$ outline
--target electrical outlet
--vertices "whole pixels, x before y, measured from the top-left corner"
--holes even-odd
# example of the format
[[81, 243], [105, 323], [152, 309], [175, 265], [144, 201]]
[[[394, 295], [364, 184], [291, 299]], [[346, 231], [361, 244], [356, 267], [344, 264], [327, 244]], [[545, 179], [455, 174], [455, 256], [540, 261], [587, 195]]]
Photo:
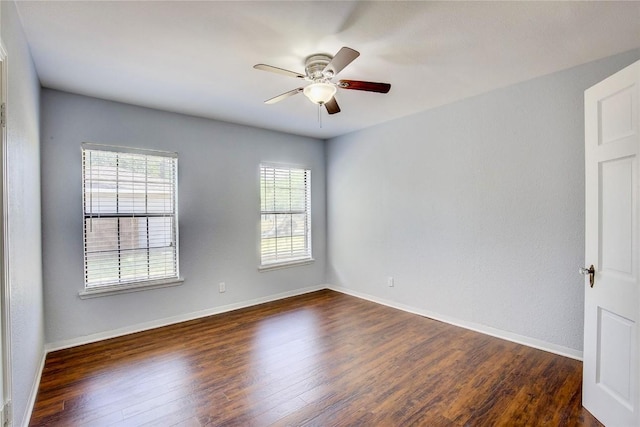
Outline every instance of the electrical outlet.
[[387, 283], [388, 287], [394, 287], [394, 278], [390, 276], [390, 277], [387, 278]]
[[225, 282], [220, 282], [219, 285], [219, 292], [222, 293], [226, 292], [226, 286]]

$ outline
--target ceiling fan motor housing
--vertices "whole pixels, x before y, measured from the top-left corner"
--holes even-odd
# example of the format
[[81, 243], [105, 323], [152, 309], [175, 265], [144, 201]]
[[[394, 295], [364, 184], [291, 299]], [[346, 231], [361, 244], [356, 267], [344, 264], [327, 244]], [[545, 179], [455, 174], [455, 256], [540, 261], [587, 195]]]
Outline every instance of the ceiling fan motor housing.
[[310, 56], [306, 58], [305, 63], [305, 70], [307, 75], [309, 79], [315, 82], [320, 81], [324, 81], [332, 78], [334, 74], [330, 71], [323, 73], [323, 71], [326, 67], [332, 60], [333, 56], [326, 54], [316, 54]]

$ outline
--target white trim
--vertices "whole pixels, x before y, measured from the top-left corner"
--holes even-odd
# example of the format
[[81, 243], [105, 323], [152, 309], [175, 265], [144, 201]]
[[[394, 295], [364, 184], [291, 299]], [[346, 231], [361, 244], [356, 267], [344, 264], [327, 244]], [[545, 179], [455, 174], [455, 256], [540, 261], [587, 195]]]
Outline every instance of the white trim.
[[285, 163], [279, 162], [261, 161], [259, 166], [265, 166], [274, 168], [289, 169], [304, 169], [311, 170], [311, 166], [307, 164], [301, 163]]
[[315, 259], [311, 258], [305, 258], [303, 259], [286, 261], [284, 262], [278, 262], [262, 265], [258, 267], [259, 272], [264, 272], [274, 270], [299, 266], [304, 265], [315, 263]]
[[43, 352], [41, 361], [37, 376], [35, 377], [26, 407], [22, 427], [28, 427], [36, 400], [40, 382], [41, 380], [46, 359], [47, 353], [46, 348]]
[[[0, 51], [1, 71], [0, 88], [1, 96], [0, 103], [5, 103], [5, 126], [0, 128], [0, 172], [1, 176], [0, 203], [1, 218], [0, 227], [0, 267], [2, 271], [0, 279], [0, 289], [1, 319], [0, 342], [2, 378], [0, 385], [4, 401], [0, 403], [3, 406], [12, 400], [11, 335], [11, 320], [10, 311], [11, 292], [9, 268], [10, 266], [9, 241], [8, 168], [7, 132], [9, 111], [7, 51], [3, 42], [0, 38]], [[10, 413], [10, 418], [16, 418]], [[13, 419], [9, 419], [10, 426]]]
[[47, 353], [63, 349], [91, 343], [117, 337], [183, 322], [236, 310], [299, 295], [318, 291], [324, 289], [329, 289], [328, 285], [322, 284], [277, 294], [212, 308], [170, 317], [126, 327], [62, 341], [46, 344], [45, 349]]
[[480, 333], [577, 360], [582, 361], [582, 352], [577, 350], [484, 325], [458, 319], [430, 311], [402, 304], [342, 287], [325, 284], [295, 290], [227, 305], [157, 320], [76, 338], [45, 344], [46, 353], [95, 342], [187, 321], [240, 309], [321, 290], [328, 289], [345, 294], [407, 312], [440, 321]]
[[[312, 169], [309, 167], [300, 167], [293, 165], [277, 165], [261, 162], [258, 166], [258, 189], [257, 193], [259, 202], [258, 222], [257, 223], [258, 236], [256, 249], [259, 262], [258, 271], [266, 271], [281, 268], [285, 268], [314, 261], [313, 256], [312, 224], [311, 191], [312, 184], [311, 179]], [[302, 258], [290, 258], [264, 263], [262, 227], [262, 217], [266, 214], [291, 214], [295, 212], [298, 214], [304, 213], [306, 219], [305, 236], [308, 249]], [[274, 169], [280, 169], [292, 171], [300, 171], [304, 172], [305, 180], [305, 207], [304, 211], [299, 211], [287, 210], [278, 212], [270, 211], [267, 212], [263, 211], [263, 204], [262, 195], [263, 173], [267, 168]], [[278, 252], [276, 248], [276, 257]]]
[[227, 305], [157, 320], [76, 338], [46, 344], [37, 380], [34, 384], [27, 407], [27, 412], [24, 417], [28, 425], [34, 405], [47, 353], [51, 352], [144, 331], [239, 309], [326, 289], [349, 295], [410, 313], [440, 321], [480, 333], [577, 360], [582, 361], [582, 352], [577, 350], [539, 340], [471, 322], [464, 321], [391, 301], [338, 286], [323, 284]]
[[178, 152], [173, 152], [160, 150], [118, 146], [114, 145], [110, 145], [88, 142], [82, 142], [80, 147], [84, 150], [88, 150], [107, 151], [111, 152], [122, 153], [146, 155], [158, 156], [163, 157], [178, 158]]
[[173, 278], [171, 279], [167, 279], [152, 281], [138, 282], [125, 284], [95, 287], [89, 288], [79, 291], [78, 295], [82, 299], [86, 299], [135, 292], [148, 290], [182, 285], [184, 278]]
[[[130, 292], [138, 290], [169, 286], [170, 282], [182, 281], [179, 271], [179, 253], [178, 180], [178, 160], [177, 153], [152, 150], [111, 146], [82, 142], [81, 147], [82, 171], [82, 189], [84, 260], [84, 289], [79, 294], [81, 299]], [[160, 264], [162, 276], [154, 280], [144, 276], [152, 274], [149, 270], [143, 273], [133, 270], [134, 282], [123, 280], [120, 262], [122, 254], [120, 228], [120, 218], [141, 219], [146, 221], [146, 246], [137, 241], [132, 247], [125, 249], [147, 249], [147, 268], [152, 268], [152, 261], [148, 252], [151, 247], [148, 241], [152, 236], [149, 225], [150, 216], [172, 221], [169, 228], [165, 222], [160, 230], [153, 231], [153, 235], [162, 238], [163, 244], [157, 247], [166, 250], [172, 247], [173, 257], [173, 270], [168, 275], [166, 259], [164, 265]], [[171, 175], [168, 179], [163, 175], [161, 182], [162, 187], [157, 193], [162, 196], [160, 209], [150, 213], [146, 204], [150, 194], [148, 189], [149, 175], [148, 164], [151, 159], [153, 162], [160, 161], [162, 169], [169, 168]], [[134, 187], [144, 182], [144, 194], [145, 210], [137, 212], [134, 205], [121, 209], [118, 196], [121, 195], [121, 182]], [[93, 221], [100, 221], [101, 217], [110, 220], [117, 218], [118, 232], [116, 237], [114, 228], [109, 230], [108, 235], [117, 239], [118, 247], [95, 247], [101, 234], [93, 235]], [[105, 178], [100, 176], [103, 172], [108, 174], [108, 182], [116, 184], [115, 192], [108, 190], [107, 194], [115, 197], [115, 213], [109, 207], [105, 213], [101, 210], [100, 203], [102, 190], [100, 182]], [[119, 160], [130, 162], [134, 166], [145, 168], [136, 177], [132, 170], [131, 175], [125, 174], [120, 178]], [[113, 270], [111, 266], [103, 270], [107, 277], [91, 274], [92, 269], [102, 261], [113, 261], [118, 260], [118, 270]], [[103, 159], [115, 161], [115, 165], [108, 164], [102, 169]], [[166, 196], [171, 196], [171, 202], [168, 206]], [[94, 208], [94, 196], [99, 199]], [[91, 231], [86, 227], [91, 223]]]
[[359, 298], [425, 317], [484, 334], [555, 354], [577, 360], [582, 361], [583, 352], [577, 350], [544, 341], [476, 323], [462, 320], [430, 311], [406, 305], [342, 287], [336, 286], [329, 286], [329, 289]]

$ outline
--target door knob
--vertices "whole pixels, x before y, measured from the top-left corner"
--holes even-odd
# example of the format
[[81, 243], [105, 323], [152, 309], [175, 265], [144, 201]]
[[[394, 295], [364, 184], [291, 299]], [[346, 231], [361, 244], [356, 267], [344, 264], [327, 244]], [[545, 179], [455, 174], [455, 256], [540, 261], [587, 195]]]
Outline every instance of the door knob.
[[593, 264], [589, 268], [583, 267], [579, 269], [580, 274], [587, 275], [588, 273], [590, 282], [590, 287], [594, 287], [595, 275], [595, 269]]

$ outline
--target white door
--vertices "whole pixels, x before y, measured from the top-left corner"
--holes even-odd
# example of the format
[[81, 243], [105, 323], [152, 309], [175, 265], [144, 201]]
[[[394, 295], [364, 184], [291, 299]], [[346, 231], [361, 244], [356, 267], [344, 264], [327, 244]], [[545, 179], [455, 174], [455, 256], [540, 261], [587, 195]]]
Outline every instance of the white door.
[[583, 376], [583, 406], [608, 427], [640, 426], [639, 360], [640, 276], [639, 230], [640, 226], [639, 164], [640, 144], [639, 126], [640, 60], [585, 91], [585, 171], [586, 177], [585, 224], [586, 230], [585, 261], [587, 269], [592, 264], [595, 270], [593, 288], [588, 273], [585, 282], [584, 355]]

